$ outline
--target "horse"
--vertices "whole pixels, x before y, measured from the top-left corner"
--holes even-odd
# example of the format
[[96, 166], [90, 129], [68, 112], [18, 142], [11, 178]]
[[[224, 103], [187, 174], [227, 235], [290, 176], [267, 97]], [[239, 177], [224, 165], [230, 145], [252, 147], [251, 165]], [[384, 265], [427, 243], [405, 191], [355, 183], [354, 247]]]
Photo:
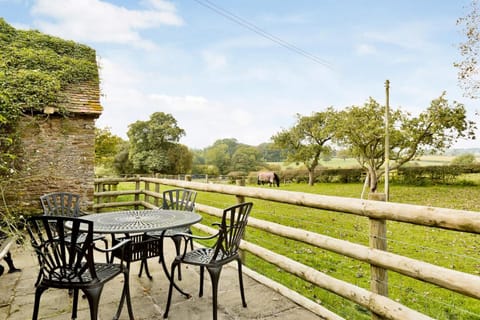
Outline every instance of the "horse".
[[270, 187], [274, 184], [278, 187], [280, 186], [280, 180], [278, 175], [274, 172], [261, 172], [258, 174], [257, 183], [258, 185], [268, 183]]

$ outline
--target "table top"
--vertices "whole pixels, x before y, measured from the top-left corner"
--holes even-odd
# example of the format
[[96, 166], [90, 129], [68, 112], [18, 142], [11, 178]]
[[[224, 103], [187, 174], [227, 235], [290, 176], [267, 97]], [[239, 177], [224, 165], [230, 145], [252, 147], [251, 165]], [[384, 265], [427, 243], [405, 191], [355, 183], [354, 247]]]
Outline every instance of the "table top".
[[160, 231], [172, 228], [189, 226], [201, 221], [202, 217], [198, 214], [190, 211], [155, 209], [151, 210], [138, 210], [118, 211], [85, 215], [80, 217], [94, 222], [94, 233], [132, 233], [154, 231]]

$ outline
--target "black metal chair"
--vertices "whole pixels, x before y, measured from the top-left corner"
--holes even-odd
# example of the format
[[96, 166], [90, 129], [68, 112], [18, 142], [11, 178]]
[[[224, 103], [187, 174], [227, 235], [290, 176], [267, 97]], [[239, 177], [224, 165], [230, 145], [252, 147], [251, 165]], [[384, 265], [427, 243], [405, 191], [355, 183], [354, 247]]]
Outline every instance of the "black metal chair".
[[215, 244], [211, 247], [200, 248], [187, 252], [187, 247], [186, 245], [183, 254], [176, 256], [171, 266], [171, 278], [166, 309], [163, 317], [168, 318], [172, 295], [172, 291], [174, 284], [174, 277], [175, 269], [182, 264], [186, 264], [195, 265], [200, 267], [200, 284], [199, 297], [203, 296], [204, 268], [206, 268], [210, 275], [212, 281], [213, 319], [217, 320], [217, 307], [218, 285], [220, 274], [223, 266], [231, 261], [236, 260], [238, 265], [238, 270], [240, 289], [243, 307], [247, 306], [245, 299], [242, 274], [242, 263], [239, 254], [239, 246], [244, 233], [248, 218], [253, 205], [250, 201], [224, 209], [221, 223], [215, 224], [219, 229], [218, 233], [212, 236], [206, 237], [201, 237], [186, 233], [180, 235], [188, 242], [194, 239], [201, 240], [216, 239]]
[[[186, 189], [171, 189], [163, 192], [163, 196], [162, 209], [177, 210], [194, 211], [197, 192]], [[158, 238], [162, 237], [167, 238], [171, 238], [174, 242], [176, 252], [176, 256], [180, 254], [183, 237], [176, 234], [185, 233], [192, 234], [190, 227], [181, 227], [179, 228], [174, 228], [164, 231], [146, 232], [147, 237]], [[178, 277], [181, 281], [181, 272], [179, 268]], [[193, 250], [193, 242], [190, 241], [191, 250]], [[160, 260], [164, 257], [160, 256], [158, 262], [164, 263]]]
[[44, 214], [50, 216], [78, 217], [83, 215], [80, 210], [80, 195], [68, 192], [54, 192], [40, 196], [40, 199]]
[[31, 244], [35, 251], [40, 265], [40, 269], [36, 284], [34, 308], [32, 319], [37, 320], [41, 296], [44, 291], [50, 288], [67, 289], [73, 291], [73, 298], [72, 319], [77, 319], [77, 311], [79, 290], [82, 290], [88, 300], [90, 311], [90, 318], [94, 320], [98, 319], [98, 312], [100, 296], [105, 283], [123, 273], [124, 283], [119, 305], [116, 313], [113, 319], [119, 319], [125, 298], [130, 319], [134, 319], [129, 288], [129, 278], [128, 269], [122, 261], [116, 264], [107, 261], [99, 263], [94, 261], [94, 251], [107, 252], [124, 248], [129, 241], [124, 241], [109, 249], [96, 248], [93, 241], [93, 222], [78, 218], [54, 216], [37, 216], [27, 219], [27, 229], [31, 239]]
[[[40, 199], [43, 210], [45, 216], [53, 216], [76, 217], [80, 217], [86, 214], [80, 210], [80, 195], [75, 193], [67, 192], [54, 192], [40, 196]], [[93, 241], [102, 240], [104, 243], [106, 249], [108, 246], [108, 242], [104, 235], [98, 234], [93, 234]]]

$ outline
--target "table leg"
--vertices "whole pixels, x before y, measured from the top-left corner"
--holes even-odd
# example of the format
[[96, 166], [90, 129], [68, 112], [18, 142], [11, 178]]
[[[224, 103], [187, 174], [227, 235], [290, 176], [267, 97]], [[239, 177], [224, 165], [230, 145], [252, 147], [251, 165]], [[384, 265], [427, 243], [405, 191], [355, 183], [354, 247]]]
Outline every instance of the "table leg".
[[160, 240], [160, 254], [162, 267], [167, 278], [170, 282], [176, 289], [177, 291], [189, 299], [192, 296], [190, 294], [185, 292], [180, 288], [178, 286], [175, 282], [168, 269], [166, 265], [164, 253], [164, 244], [163, 246], [164, 240], [164, 235], [166, 231], [167, 230], [164, 230], [161, 235]]
[[145, 269], [145, 272], [147, 276], [151, 281], [152, 279], [152, 277], [149, 271], [147, 260], [146, 258], [145, 258], [141, 260], [140, 270], [138, 276], [139, 277], [141, 277], [143, 269]]

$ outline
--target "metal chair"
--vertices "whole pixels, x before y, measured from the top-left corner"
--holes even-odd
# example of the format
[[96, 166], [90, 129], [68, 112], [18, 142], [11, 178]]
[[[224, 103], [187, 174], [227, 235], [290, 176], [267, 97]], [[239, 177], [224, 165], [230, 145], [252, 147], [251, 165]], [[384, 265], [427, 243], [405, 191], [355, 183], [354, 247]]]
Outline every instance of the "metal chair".
[[[195, 203], [197, 192], [186, 189], [171, 189], [163, 192], [163, 196], [162, 209], [175, 210], [194, 211]], [[192, 234], [190, 227], [181, 227], [179, 228], [174, 228], [163, 231], [150, 232], [146, 233], [147, 237], [159, 238], [163, 236], [165, 238], [170, 238], [174, 241], [176, 253], [176, 255], [179, 255], [181, 250], [181, 244], [184, 237], [176, 235], [180, 233], [185, 233]], [[178, 277], [181, 281], [181, 272], [179, 268]], [[193, 250], [193, 242], [190, 242], [191, 250]], [[164, 263], [160, 260], [164, 258], [160, 256], [158, 261]]]
[[200, 248], [187, 252], [187, 247], [186, 245], [183, 254], [176, 256], [171, 266], [171, 275], [167, 304], [163, 317], [168, 318], [172, 295], [172, 291], [174, 284], [174, 275], [176, 268], [183, 264], [195, 265], [200, 267], [200, 284], [199, 297], [203, 296], [204, 268], [206, 268], [210, 275], [212, 283], [213, 315], [213, 319], [217, 320], [217, 306], [218, 284], [221, 271], [223, 266], [231, 261], [236, 260], [238, 265], [238, 270], [240, 289], [243, 307], [247, 306], [245, 299], [242, 275], [242, 263], [239, 254], [239, 248], [247, 223], [248, 217], [253, 205], [250, 201], [224, 209], [221, 223], [215, 224], [219, 229], [217, 234], [207, 237], [201, 237], [186, 233], [180, 235], [188, 242], [194, 239], [201, 240], [216, 239], [215, 243], [212, 247]]
[[[76, 217], [80, 217], [86, 214], [80, 210], [80, 195], [78, 194], [67, 192], [54, 192], [40, 196], [40, 199], [43, 210], [45, 216], [53, 216]], [[108, 246], [108, 242], [104, 235], [98, 234], [94, 234], [93, 239], [94, 241], [101, 240], [104, 242], [106, 249]]]
[[41, 296], [44, 291], [50, 288], [73, 290], [73, 298], [72, 319], [77, 319], [77, 311], [79, 290], [82, 290], [88, 300], [91, 320], [96, 320], [98, 316], [99, 301], [104, 284], [123, 273], [124, 283], [119, 305], [114, 319], [119, 319], [125, 298], [130, 319], [134, 319], [130, 296], [128, 268], [124, 265], [123, 260], [116, 264], [107, 261], [99, 263], [94, 261], [94, 249], [103, 252], [110, 252], [114, 250], [122, 250], [129, 241], [124, 241], [109, 249], [96, 248], [93, 241], [93, 222], [78, 218], [54, 216], [45, 216], [28, 217], [26, 226], [31, 239], [31, 244], [37, 255], [40, 269], [36, 284], [34, 308], [32, 319], [37, 320]]
[[50, 216], [78, 217], [83, 215], [80, 210], [80, 195], [68, 192], [54, 192], [40, 196], [40, 199], [44, 214]]

